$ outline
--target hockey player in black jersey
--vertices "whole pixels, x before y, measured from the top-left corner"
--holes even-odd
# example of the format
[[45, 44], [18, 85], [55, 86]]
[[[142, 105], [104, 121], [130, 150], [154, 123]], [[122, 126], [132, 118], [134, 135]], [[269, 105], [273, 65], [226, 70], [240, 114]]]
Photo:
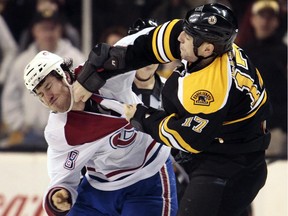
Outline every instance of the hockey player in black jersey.
[[267, 166], [265, 160], [265, 153], [270, 141], [270, 134], [265, 126], [269, 115], [269, 105], [268, 96], [260, 73], [250, 60], [243, 50], [234, 43], [238, 29], [238, 25], [232, 11], [226, 6], [216, 3], [200, 6], [188, 12], [184, 20], [178, 19], [167, 22], [146, 34], [138, 37], [132, 45], [126, 48], [120, 47], [110, 47], [105, 44], [99, 44], [94, 47], [74, 88], [75, 101], [81, 100], [85, 101], [88, 96], [104, 84], [106, 80], [115, 75], [153, 63], [165, 63], [178, 59], [182, 60], [183, 65], [175, 70], [165, 83], [162, 93], [162, 99], [164, 110], [152, 110], [140, 104], [126, 105], [126, 118], [137, 128], [151, 135], [154, 139], [180, 151], [178, 158], [189, 174], [190, 182], [181, 201], [179, 211], [180, 216], [240, 216], [248, 215], [246, 210], [265, 183], [267, 175]]

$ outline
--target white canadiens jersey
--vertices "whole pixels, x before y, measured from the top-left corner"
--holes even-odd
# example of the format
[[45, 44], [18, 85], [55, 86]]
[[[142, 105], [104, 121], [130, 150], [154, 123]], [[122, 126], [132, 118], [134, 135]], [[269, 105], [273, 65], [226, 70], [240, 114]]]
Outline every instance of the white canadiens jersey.
[[[171, 149], [156, 142], [148, 135], [135, 130], [124, 118], [103, 114], [78, 111], [72, 111], [68, 113], [51, 113], [45, 132], [45, 136], [49, 145], [48, 150], [48, 172], [51, 179], [49, 190], [54, 187], [63, 187], [68, 189], [72, 195], [73, 202], [77, 194], [76, 190], [79, 183], [82, 168], [86, 165], [87, 171], [86, 176], [91, 185], [97, 189], [108, 191], [115, 190], [129, 186], [141, 180], [152, 176], [157, 173], [164, 164], [169, 156]], [[114, 103], [114, 101], [108, 101], [105, 99], [100, 103]]]
[[[115, 100], [109, 99], [99, 95], [93, 95], [92, 99], [105, 108], [104, 110], [112, 110], [119, 114], [118, 116], [114, 115], [107, 115], [103, 113], [98, 113], [82, 111], [71, 111], [67, 113], [51, 113], [45, 131], [45, 137], [48, 143], [48, 173], [51, 180], [47, 192], [56, 187], [64, 187], [72, 194], [72, 202], [74, 203], [77, 196], [77, 188], [81, 175], [81, 170], [85, 165], [87, 169], [86, 177], [93, 188], [108, 191], [120, 189], [131, 185], [139, 181], [150, 177], [157, 173], [165, 163], [169, 156], [171, 149], [153, 140], [150, 135], [135, 130], [126, 120], [123, 115], [124, 111], [123, 104]], [[126, 103], [137, 103], [141, 102], [132, 91], [131, 84], [133, 80], [134, 72], [112, 78], [101, 90], [101, 95], [111, 98], [112, 96], [119, 101]], [[110, 86], [118, 82], [122, 82], [122, 89], [116, 88], [114, 89]], [[127, 82], [123, 86], [123, 79]], [[44, 196], [44, 204], [46, 199]]]

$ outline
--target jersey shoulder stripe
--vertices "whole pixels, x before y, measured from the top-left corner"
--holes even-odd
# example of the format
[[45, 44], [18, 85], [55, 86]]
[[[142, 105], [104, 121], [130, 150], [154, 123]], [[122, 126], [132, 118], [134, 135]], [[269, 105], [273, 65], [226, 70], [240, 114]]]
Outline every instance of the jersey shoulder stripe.
[[89, 174], [90, 177], [95, 180], [102, 182], [107, 182], [123, 180], [123, 179], [128, 177], [133, 174], [138, 170], [142, 169], [153, 163], [154, 159], [159, 155], [159, 151], [161, 150], [162, 146], [157, 143], [153, 140], [146, 149], [143, 153], [144, 156], [141, 162], [142, 163], [137, 164], [137, 165], [132, 163], [130, 167], [128, 168], [121, 168], [110, 171], [109, 170], [105, 171], [101, 170], [103, 171], [100, 174], [98, 171], [91, 167], [88, 168]]
[[[91, 142], [102, 138], [110, 134], [114, 131], [118, 130], [128, 124], [124, 118], [120, 118], [98, 114], [82, 112], [73, 111], [68, 113], [66, 125], [64, 127], [65, 135], [68, 145], [77, 145]], [[79, 130], [79, 124], [83, 125], [82, 126], [81, 130]]]
[[[171, 61], [176, 60], [176, 57], [172, 55], [171, 44], [171, 34], [174, 34], [173, 29], [178, 22], [179, 24], [180, 20], [176, 19], [171, 21], [167, 22], [162, 25], [158, 26], [153, 33], [152, 42], [152, 49], [155, 56], [157, 60], [161, 63], [166, 63]], [[176, 31], [175, 34], [177, 34]]]

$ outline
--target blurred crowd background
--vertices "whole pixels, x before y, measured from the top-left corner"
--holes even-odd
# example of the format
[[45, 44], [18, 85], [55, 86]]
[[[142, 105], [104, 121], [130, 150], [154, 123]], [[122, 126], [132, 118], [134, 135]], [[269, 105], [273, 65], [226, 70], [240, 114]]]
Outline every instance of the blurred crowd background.
[[[287, 0], [260, 0], [256, 1], [246, 0], [207, 1], [199, 0], [108, 0], [102, 1], [80, 0], [0, 0], [0, 109], [1, 113], [0, 120], [0, 151], [36, 151], [45, 152], [47, 147], [43, 134], [49, 111], [28, 93], [23, 84], [23, 69], [39, 50], [47, 50], [68, 58], [73, 58], [75, 66], [83, 62], [91, 49], [96, 43], [103, 42], [113, 44], [118, 40], [126, 35], [129, 28], [137, 18], [152, 18], [160, 24], [175, 18], [179, 19], [184, 18], [188, 10], [202, 4], [217, 2], [227, 5], [234, 11], [239, 23], [239, 32], [235, 43], [244, 49], [261, 72], [271, 98], [273, 114], [268, 125], [272, 133], [272, 140], [266, 156], [271, 160], [287, 159]], [[172, 63], [159, 68], [158, 74], [164, 78], [168, 78], [176, 64]]]

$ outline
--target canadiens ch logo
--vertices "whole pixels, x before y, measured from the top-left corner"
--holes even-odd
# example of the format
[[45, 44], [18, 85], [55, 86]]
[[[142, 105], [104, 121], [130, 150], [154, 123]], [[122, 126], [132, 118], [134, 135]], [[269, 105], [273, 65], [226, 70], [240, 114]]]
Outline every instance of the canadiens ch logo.
[[126, 148], [134, 143], [136, 139], [137, 133], [134, 128], [130, 125], [127, 126], [119, 131], [115, 132], [110, 138], [110, 143], [111, 147], [115, 149], [120, 148]]
[[215, 101], [214, 100], [213, 96], [209, 91], [205, 90], [198, 90], [200, 91], [196, 91], [191, 97], [192, 101], [193, 100], [195, 105], [209, 106], [211, 102]]

